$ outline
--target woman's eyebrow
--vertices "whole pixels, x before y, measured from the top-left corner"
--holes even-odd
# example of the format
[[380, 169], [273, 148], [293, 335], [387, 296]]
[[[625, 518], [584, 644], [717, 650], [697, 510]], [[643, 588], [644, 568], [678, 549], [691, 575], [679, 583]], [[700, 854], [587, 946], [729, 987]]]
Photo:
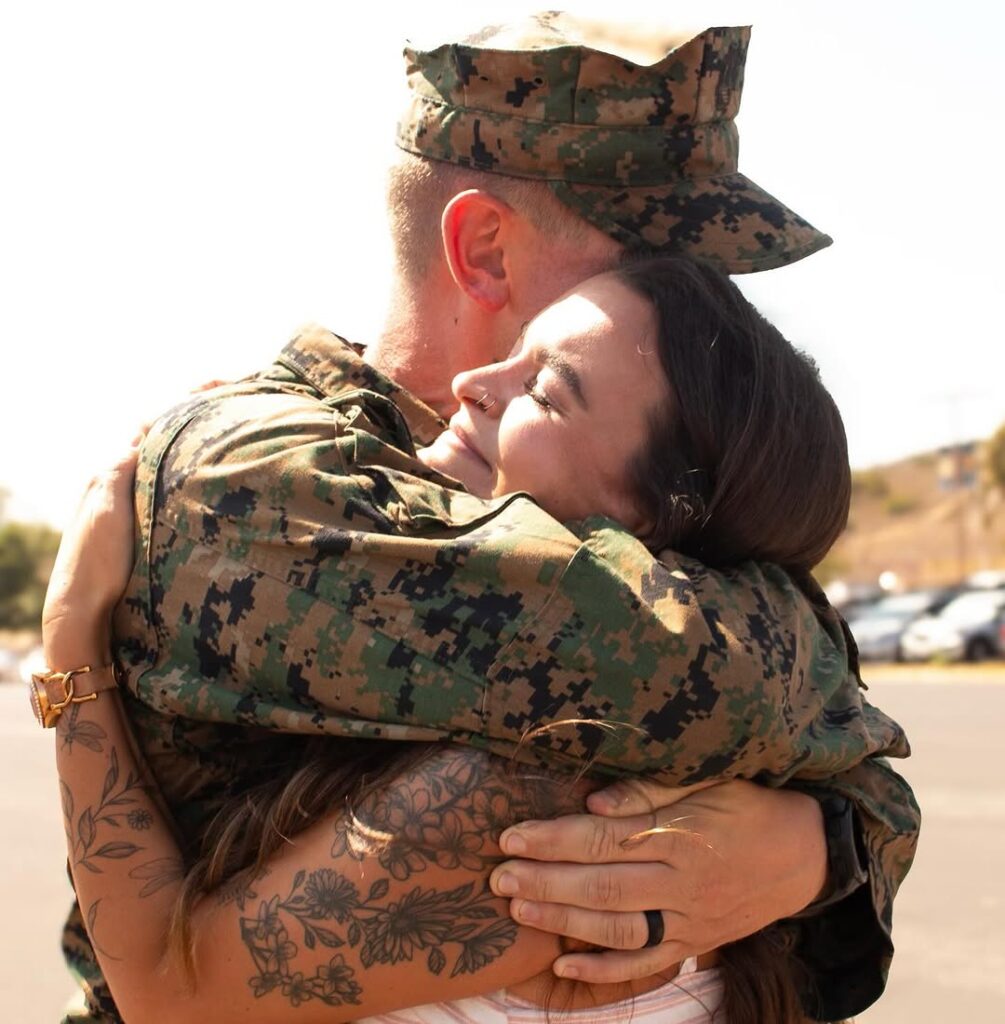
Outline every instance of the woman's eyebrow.
[[581, 379], [577, 371], [557, 353], [551, 350], [545, 350], [539, 353], [539, 360], [553, 371], [559, 378], [563, 380], [570, 389], [580, 405], [585, 410], [589, 408], [584, 392]]

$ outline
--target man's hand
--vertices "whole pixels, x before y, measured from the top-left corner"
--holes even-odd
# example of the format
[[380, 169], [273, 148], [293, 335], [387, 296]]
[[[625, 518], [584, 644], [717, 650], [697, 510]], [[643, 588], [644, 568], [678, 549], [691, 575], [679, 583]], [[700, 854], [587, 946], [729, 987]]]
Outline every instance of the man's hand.
[[[502, 833], [502, 851], [526, 859], [506, 861], [494, 870], [490, 883], [496, 895], [513, 897], [510, 914], [520, 923], [610, 949], [604, 953], [563, 955], [554, 964], [555, 974], [596, 983], [609, 983], [643, 977], [746, 936], [775, 921], [801, 911], [820, 894], [826, 883], [827, 857], [822, 815], [816, 800], [799, 792], [769, 789], [738, 780], [699, 789], [673, 789], [649, 783], [620, 783], [591, 795], [588, 805], [593, 814], [522, 823]], [[665, 931], [662, 944], [644, 949], [649, 933], [645, 910], [662, 910]]]

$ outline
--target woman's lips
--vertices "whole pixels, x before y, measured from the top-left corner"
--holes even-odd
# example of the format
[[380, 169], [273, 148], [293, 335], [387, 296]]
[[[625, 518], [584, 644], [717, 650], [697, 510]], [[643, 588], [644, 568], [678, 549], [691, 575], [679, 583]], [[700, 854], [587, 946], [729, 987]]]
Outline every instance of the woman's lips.
[[462, 425], [458, 423], [455, 416], [449, 424], [450, 441], [455, 442], [453, 446], [465, 454], [475, 459], [485, 467], [491, 469], [491, 467]]

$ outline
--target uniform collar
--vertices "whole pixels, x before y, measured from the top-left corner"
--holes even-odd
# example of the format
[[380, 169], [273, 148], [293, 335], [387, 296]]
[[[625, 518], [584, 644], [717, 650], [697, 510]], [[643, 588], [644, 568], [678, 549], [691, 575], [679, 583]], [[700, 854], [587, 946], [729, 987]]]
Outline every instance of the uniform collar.
[[308, 325], [300, 330], [285, 346], [278, 361], [307, 381], [326, 397], [331, 397], [350, 389], [359, 389], [377, 393], [390, 399], [402, 414], [418, 446], [427, 445], [445, 429], [446, 423], [427, 405], [365, 361], [362, 348], [318, 325]]

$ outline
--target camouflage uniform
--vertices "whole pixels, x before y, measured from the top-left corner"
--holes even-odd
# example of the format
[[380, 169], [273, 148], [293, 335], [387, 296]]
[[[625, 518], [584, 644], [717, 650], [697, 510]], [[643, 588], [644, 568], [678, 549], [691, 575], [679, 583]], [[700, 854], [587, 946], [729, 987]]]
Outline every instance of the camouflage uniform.
[[[564, 757], [615, 774], [645, 773], [675, 784], [739, 775], [776, 786], [791, 779], [850, 795], [858, 807], [872, 870], [871, 911], [886, 939], [893, 890], [910, 863], [917, 822], [907, 788], [872, 755], [907, 755], [900, 727], [863, 701], [839, 620], [816, 593], [807, 598], [776, 567], [748, 564], [721, 574], [667, 551], [658, 562], [634, 537], [603, 517], [561, 526], [523, 494], [486, 502], [461, 492], [414, 460], [413, 437], [424, 444], [443, 426], [427, 408], [382, 376], [335, 336], [314, 328], [299, 335], [266, 374], [192, 398], [155, 424], [143, 445], [136, 485], [139, 537], [136, 570], [114, 620], [119, 659], [125, 667], [136, 734], [185, 837], [192, 840], [218, 802], [265, 770], [261, 754], [276, 733], [452, 741], [526, 759]], [[68, 932], [70, 958], [81, 973], [94, 974], [78, 916]], [[609, 730], [578, 723], [520, 742], [529, 727], [571, 719], [629, 723]], [[95, 977], [95, 1000], [108, 995]], [[874, 972], [889, 949], [875, 952]]]
[[[889, 933], [892, 898], [912, 859], [920, 819], [910, 791], [877, 755], [906, 756], [908, 746], [898, 726], [860, 699], [856, 669], [840, 622], [819, 594], [803, 595], [780, 570], [748, 564], [724, 574], [668, 552], [657, 562], [637, 540], [604, 518], [562, 527], [523, 495], [482, 503], [416, 463], [412, 441], [427, 442], [442, 426], [429, 409], [372, 369], [334, 336], [314, 329], [299, 336], [265, 375], [190, 400], [159, 421], [144, 445], [137, 481], [138, 565], [115, 622], [120, 658], [128, 668], [131, 719], [185, 840], [195, 840], [207, 815], [230, 793], [275, 769], [292, 737], [314, 735], [453, 741], [524, 759], [564, 757], [613, 774], [646, 773], [677, 784], [733, 775], [845, 796], [855, 804], [870, 882], [802, 923], [800, 953], [813, 969], [828, 1016], [847, 1016], [878, 998], [892, 952]], [[749, 29], [710, 28], [648, 66], [569, 40], [559, 15], [537, 15], [499, 49], [480, 40], [406, 52], [412, 101], [398, 128], [398, 146], [418, 156], [512, 177], [543, 181], [570, 209], [627, 247], [698, 254], [734, 274], [778, 267], [829, 245], [831, 240], [738, 171], [737, 114]], [[89, 996], [86, 1020], [118, 1021], [76, 907], [65, 932], [67, 957]], [[527, 729], [573, 718], [625, 723], [608, 731], [581, 722], [520, 742]]]

